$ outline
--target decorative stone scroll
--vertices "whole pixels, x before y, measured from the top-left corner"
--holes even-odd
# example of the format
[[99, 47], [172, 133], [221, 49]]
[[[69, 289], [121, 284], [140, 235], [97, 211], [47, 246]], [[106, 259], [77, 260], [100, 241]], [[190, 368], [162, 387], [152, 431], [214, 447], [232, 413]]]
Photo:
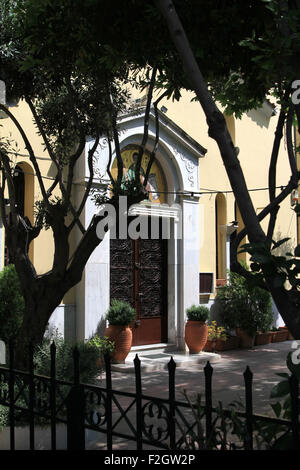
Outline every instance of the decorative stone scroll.
[[196, 165], [183, 154], [182, 152], [178, 151], [178, 149], [174, 147], [173, 146], [173, 151], [177, 158], [180, 158], [184, 163], [187, 173], [188, 173], [187, 178], [191, 187], [195, 187], [195, 173]]

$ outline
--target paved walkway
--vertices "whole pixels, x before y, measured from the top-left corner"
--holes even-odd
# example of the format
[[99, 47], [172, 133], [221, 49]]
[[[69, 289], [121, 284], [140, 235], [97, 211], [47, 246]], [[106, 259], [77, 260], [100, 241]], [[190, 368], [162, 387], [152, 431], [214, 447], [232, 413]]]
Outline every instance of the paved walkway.
[[[222, 352], [213, 364], [213, 379], [212, 384], [214, 405], [221, 400], [225, 407], [233, 401], [238, 400], [244, 402], [244, 381], [243, 374], [248, 364], [253, 374], [253, 399], [254, 413], [275, 416], [270, 406], [270, 392], [273, 386], [282, 379], [275, 374], [282, 372], [287, 372], [286, 359], [287, 355], [292, 349], [292, 340], [279, 343], [273, 343], [263, 346], [257, 346], [252, 349], [243, 349]], [[192, 361], [182, 362], [176, 369], [176, 400], [185, 401], [183, 393], [185, 389], [190, 394], [199, 393], [204, 397], [204, 375], [203, 368], [206, 363], [206, 359], [204, 363], [196, 364]], [[142, 371], [143, 394], [164, 398], [168, 398], [168, 373], [167, 369], [159, 370], [146, 370]], [[134, 373], [128, 369], [124, 372], [112, 371], [112, 383], [113, 389], [129, 392], [135, 392], [135, 380]], [[116, 439], [117, 448], [134, 449], [135, 445], [131, 443], [119, 443]], [[101, 446], [93, 445], [89, 448], [103, 448], [103, 443]], [[176, 352], [174, 358], [176, 363]]]
[[[262, 346], [256, 346], [251, 349], [237, 349], [220, 353], [220, 359], [212, 362], [212, 366], [214, 370], [212, 384], [214, 404], [221, 400], [225, 406], [237, 398], [244, 398], [244, 381], [243, 374], [248, 364], [253, 374], [253, 398], [254, 412], [262, 414], [272, 414], [272, 410], [269, 405], [269, 397], [272, 387], [282, 379], [275, 374], [282, 372], [287, 372], [286, 360], [287, 354], [292, 350], [292, 340], [278, 343], [272, 343]], [[198, 364], [186, 362], [181, 364], [176, 370], [176, 398], [182, 401], [184, 389], [198, 393], [204, 394], [204, 375], [203, 368], [208, 360]], [[142, 370], [142, 378], [143, 392], [152, 396], [168, 397], [168, 373], [165, 369], [156, 371]], [[135, 391], [134, 373], [125, 373], [113, 371], [113, 388], [125, 391]], [[176, 352], [173, 356], [176, 363]]]

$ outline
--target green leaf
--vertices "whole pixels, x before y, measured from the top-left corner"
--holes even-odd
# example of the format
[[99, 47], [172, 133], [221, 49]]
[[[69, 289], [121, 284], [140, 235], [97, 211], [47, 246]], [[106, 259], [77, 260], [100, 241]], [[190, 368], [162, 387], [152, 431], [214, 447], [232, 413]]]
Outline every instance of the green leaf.
[[277, 439], [275, 443], [272, 447], [272, 449], [277, 450], [287, 450], [292, 448], [293, 442], [292, 437], [292, 433], [289, 431], [288, 431]]
[[290, 391], [289, 382], [286, 380], [275, 385], [271, 391], [270, 398], [280, 398], [286, 396], [289, 392]]
[[272, 249], [273, 250], [277, 248], [289, 240], [291, 239], [288, 237], [283, 239], [282, 239], [276, 242], [274, 242]]
[[282, 286], [285, 282], [286, 278], [285, 274], [277, 274], [274, 278], [273, 283], [274, 281], [274, 287], [276, 287], [277, 288]]
[[254, 253], [251, 258], [255, 263], [265, 264], [269, 263], [270, 259], [270, 257], [264, 254], [258, 253]]
[[299, 213], [300, 211], [300, 204], [298, 204], [292, 209], [297, 213]]
[[275, 374], [277, 375], [286, 379], [287, 379], [291, 376], [287, 373], [279, 373]]
[[290, 394], [285, 401], [284, 400], [283, 407], [282, 406], [283, 410], [287, 410], [289, 413], [291, 410], [291, 399]]
[[280, 403], [278, 402], [275, 404], [271, 404], [271, 406], [277, 418], [279, 418], [281, 413], [282, 408]]
[[297, 246], [294, 251], [294, 253], [296, 257], [300, 257], [300, 244], [298, 245]]

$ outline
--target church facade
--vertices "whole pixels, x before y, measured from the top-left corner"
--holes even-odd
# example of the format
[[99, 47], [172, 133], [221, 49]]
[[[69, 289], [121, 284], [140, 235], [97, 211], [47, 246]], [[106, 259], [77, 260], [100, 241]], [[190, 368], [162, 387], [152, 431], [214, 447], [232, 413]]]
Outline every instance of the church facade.
[[[226, 283], [229, 267], [231, 235], [243, 228], [243, 222], [236, 203], [216, 145], [207, 135], [207, 126], [199, 104], [191, 101], [187, 92], [178, 104], [165, 100], [159, 113], [160, 131], [156, 160], [151, 169], [148, 186], [149, 198], [138, 205], [125, 208], [126, 217], [134, 216], [140, 222], [139, 229], [133, 224], [127, 237], [121, 237], [111, 229], [87, 262], [82, 280], [65, 297], [53, 313], [49, 323], [67, 338], [87, 339], [97, 332], [103, 334], [105, 327], [105, 313], [113, 297], [126, 300], [134, 306], [137, 315], [133, 327], [133, 345], [168, 344], [184, 349], [185, 310], [192, 305], [201, 303], [208, 306], [214, 316], [214, 301], [218, 286]], [[268, 203], [268, 157], [271, 151], [276, 123], [276, 109], [267, 101], [261, 109], [248, 112], [240, 121], [226, 116], [227, 125], [238, 154], [257, 213]], [[119, 120], [121, 149], [124, 166], [124, 183], [134, 175], [135, 154], [142, 139], [144, 127], [143, 114], [140, 110], [123, 115]], [[39, 197], [39, 189], [26, 151], [21, 145], [14, 159], [25, 216], [34, 222], [34, 203]], [[31, 245], [30, 256], [39, 274], [51, 269], [53, 246], [50, 231], [44, 231]], [[21, 102], [12, 110], [23, 120], [39, 156], [42, 174], [50, 183], [54, 176], [51, 163], [36, 134], [26, 105]], [[275, 232], [277, 238], [289, 237], [294, 245], [298, 242], [298, 224], [296, 215], [292, 208], [293, 201], [289, 198], [282, 204]], [[95, 169], [94, 188], [105, 191], [109, 180], [106, 170], [109, 159], [109, 149], [105, 139], [101, 139], [95, 154]], [[95, 140], [87, 137], [85, 150], [76, 169], [73, 193], [74, 204], [79, 203], [89, 176], [87, 155]], [[144, 174], [155, 139], [155, 116], [152, 110], [150, 114], [149, 136], [142, 162], [141, 179]], [[286, 185], [289, 178], [289, 167], [283, 143], [279, 157], [278, 185]], [[80, 217], [82, 225], [87, 228], [92, 217], [98, 210], [91, 194]], [[5, 231], [1, 225], [1, 266], [8, 262], [5, 249]], [[2, 116], [4, 133], [12, 132], [16, 140], [20, 140], [11, 124]], [[283, 322], [274, 309], [274, 323], [279, 325]], [[74, 230], [72, 243], [77, 244], [80, 234]], [[116, 172], [116, 160], [112, 157], [110, 172]], [[146, 229], [143, 236], [137, 236], [142, 226]], [[239, 255], [246, 262], [246, 255]]]

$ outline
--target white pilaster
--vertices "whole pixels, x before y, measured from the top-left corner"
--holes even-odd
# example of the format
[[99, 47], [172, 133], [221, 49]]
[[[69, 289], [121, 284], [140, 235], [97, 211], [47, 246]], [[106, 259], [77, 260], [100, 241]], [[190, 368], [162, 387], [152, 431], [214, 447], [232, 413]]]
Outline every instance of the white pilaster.
[[181, 310], [179, 320], [178, 336], [181, 343], [181, 349], [185, 348], [184, 338], [185, 316], [186, 318], [185, 312], [187, 308], [194, 304], [197, 305], [199, 302], [199, 203], [198, 198], [186, 198], [182, 201], [183, 215], [183, 237], [181, 245], [181, 255], [180, 259], [181, 263]]

